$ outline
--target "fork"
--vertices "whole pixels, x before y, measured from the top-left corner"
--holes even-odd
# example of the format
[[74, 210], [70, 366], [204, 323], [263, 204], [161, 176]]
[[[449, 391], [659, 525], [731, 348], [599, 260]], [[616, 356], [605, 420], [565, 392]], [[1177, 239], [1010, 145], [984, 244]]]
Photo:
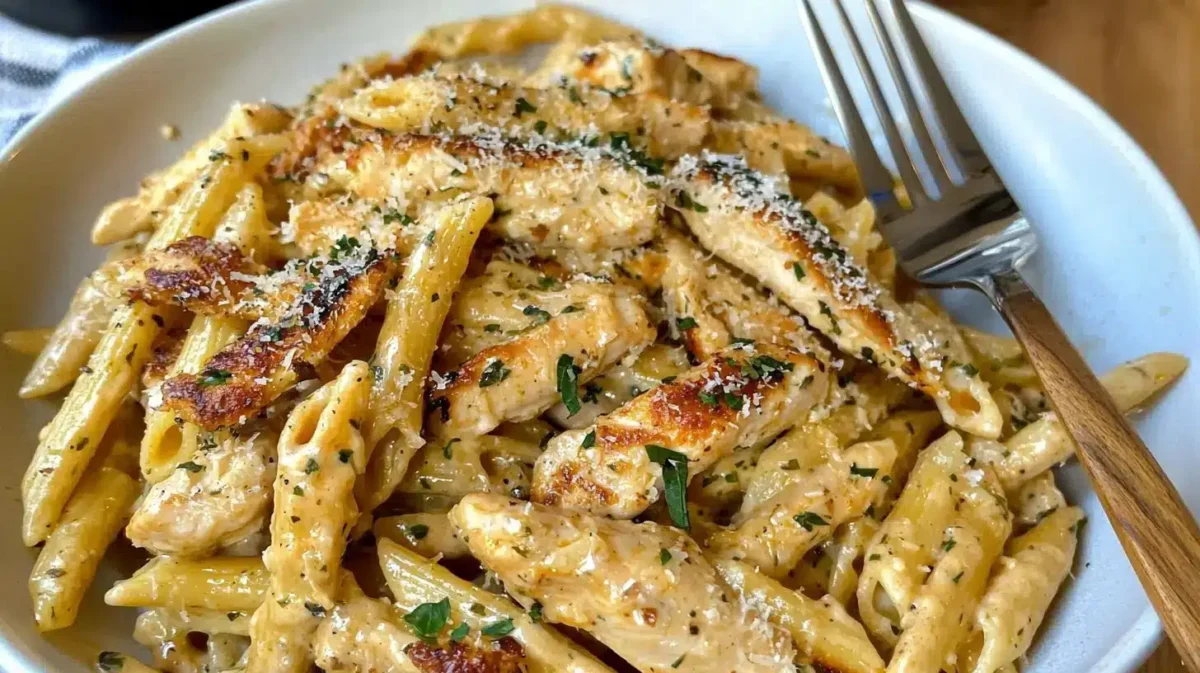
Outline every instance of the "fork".
[[[1200, 530], [1166, 475], [1018, 270], [1037, 247], [1037, 236], [998, 176], [951, 95], [902, 0], [887, 0], [903, 41], [894, 41], [875, 0], [862, 0], [919, 151], [929, 169], [936, 194], [927, 193], [842, 0], [832, 0], [911, 204], [909, 209], [896, 197], [893, 178], [878, 154], [809, 0], [800, 0], [801, 16], [834, 108], [858, 167], [865, 192], [876, 207], [880, 231], [894, 249], [902, 271], [923, 284], [946, 287], [971, 287], [983, 292], [1008, 323], [1043, 383], [1049, 401], [1076, 444], [1078, 456], [1121, 543], [1178, 652], [1193, 673], [1200, 673]], [[934, 115], [940, 125], [948, 151], [939, 152], [897, 51], [907, 45], [917, 87], [923, 84]], [[950, 172], [956, 166], [962, 178], [956, 181]]]

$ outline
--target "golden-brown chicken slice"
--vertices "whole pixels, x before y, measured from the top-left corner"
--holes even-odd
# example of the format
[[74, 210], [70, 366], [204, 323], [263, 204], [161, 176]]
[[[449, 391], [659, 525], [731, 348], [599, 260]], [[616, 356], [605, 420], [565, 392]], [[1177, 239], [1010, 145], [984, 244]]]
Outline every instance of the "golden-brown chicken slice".
[[545, 413], [544, 417], [565, 429], [580, 429], [593, 425], [600, 416], [610, 413], [634, 398], [666, 381], [670, 381], [690, 368], [687, 352], [682, 348], [656, 342], [642, 350], [632, 362], [627, 359], [615, 365], [607, 371], [581, 387], [579, 396], [581, 407], [579, 411], [573, 413], [564, 403], [557, 404]]
[[666, 448], [687, 458], [687, 476], [694, 476], [740, 445], [751, 445], [771, 438], [803, 419], [813, 406], [823, 401], [828, 391], [826, 367], [810, 356], [794, 350], [766, 345], [746, 344], [729, 348], [675, 379], [641, 395], [609, 415], [600, 417], [592, 429], [566, 432], [553, 439], [535, 467], [533, 498], [537, 502], [619, 518], [633, 518], [658, 499], [664, 488], [664, 467], [651, 456], [653, 450]]
[[551, 317], [581, 312], [589, 297], [597, 295], [624, 296], [628, 291], [610, 284], [593, 282], [594, 278], [561, 280], [522, 264], [498, 259], [490, 262], [483, 274], [464, 281], [456, 295], [441, 335], [438, 356], [439, 363], [446, 367], [457, 367], [471, 356], [512, 339], [547, 321]]
[[678, 200], [692, 204], [679, 210], [703, 246], [765, 284], [846, 352], [879, 365], [887, 372], [932, 396], [948, 423], [977, 435], [992, 438], [998, 436], [1003, 422], [995, 403], [975, 368], [960, 364], [945, 352], [944, 345], [857, 265], [829, 233], [801, 204], [779, 190], [769, 178], [752, 170], [740, 159], [706, 153], [702, 158], [684, 157], [672, 173], [672, 185]]
[[657, 93], [617, 95], [594, 88], [555, 87], [539, 89], [494, 82], [481, 72], [447, 76], [434, 72], [415, 77], [375, 81], [338, 105], [342, 113], [358, 122], [397, 133], [431, 133], [436, 129], [469, 136], [480, 128], [496, 128], [509, 137], [562, 140], [604, 134], [627, 140], [634, 147], [647, 149], [652, 155], [672, 158], [700, 149], [709, 131], [708, 109], [668, 99]]
[[656, 228], [660, 202], [662, 163], [616, 139], [601, 140], [598, 136], [564, 143], [512, 141], [495, 129], [483, 129], [471, 136], [394, 135], [353, 123], [322, 123], [306, 127], [291, 154], [274, 167], [277, 178], [305, 183], [299, 199], [342, 190], [375, 202], [418, 203], [443, 194], [470, 193], [493, 196], [497, 210], [490, 228], [506, 238], [537, 247], [595, 252], [634, 247], [650, 240]]
[[428, 53], [443, 60], [478, 54], [506, 55], [519, 53], [530, 45], [565, 40], [588, 43], [611, 39], [636, 37], [640, 34], [637, 30], [583, 9], [563, 4], [547, 3], [526, 11], [503, 16], [474, 18], [465, 21], [442, 24], [428, 28], [413, 41], [411, 51]]
[[684, 672], [707, 673], [794, 671], [792, 640], [749, 609], [719, 577], [692, 540], [678, 530], [656, 524], [615, 521], [578, 514], [563, 514], [551, 509], [494, 495], [474, 494], [467, 497], [450, 513], [450, 519], [477, 558], [504, 581], [507, 589], [523, 600], [540, 602], [545, 620], [587, 630], [642, 672], [654, 673]]
[[276, 433], [265, 431], [245, 437], [227, 439], [218, 445], [214, 439], [207, 451], [202, 439], [201, 449], [193, 459], [178, 465], [169, 477], [152, 486], [137, 508], [125, 531], [131, 542], [156, 554], [167, 554], [182, 557], [202, 557], [240, 541], [263, 527], [270, 509], [275, 468]]
[[[757, 74], [752, 67], [729, 58], [697, 51], [682, 52], [664, 48], [645, 40], [634, 38], [587, 45], [565, 40], [553, 48], [528, 81], [532, 86], [547, 88], [558, 86], [602, 89], [618, 95], [635, 95], [650, 94], [690, 104], [708, 106], [720, 111], [735, 109], [746, 99], [752, 97]], [[733, 67], [717, 65], [720, 60], [736, 63]], [[706, 78], [705, 71], [715, 76]]]
[[785, 577], [801, 560], [808, 550], [830, 538], [838, 526], [863, 514], [870, 505], [881, 498], [887, 487], [883, 478], [889, 474], [896, 456], [896, 447], [891, 440], [867, 441], [841, 450], [833, 433], [817, 425], [795, 430], [776, 442], [759, 458], [759, 471], [767, 473], [767, 478], [777, 480], [772, 497], [748, 507], [746, 502], [735, 517], [732, 527], [710, 537], [707, 544], [715, 556], [750, 563], [765, 575], [778, 579]]
[[750, 121], [726, 120], [714, 121], [711, 126], [712, 132], [706, 148], [725, 154], [741, 154], [752, 169], [774, 176], [784, 176], [829, 183], [854, 193], [859, 189], [857, 170], [848, 152], [819, 136], [807, 127], [789, 119], [771, 116], [765, 119]]
[[296, 296], [275, 322], [264, 318], [253, 324], [246, 335], [215, 355], [198, 374], [178, 374], [165, 380], [157, 397], [151, 394], [152, 405], [166, 409], [209, 430], [245, 422], [296, 382], [295, 364], [318, 364], [369, 311], [394, 273], [396, 259], [392, 252], [365, 247], [351, 238], [338, 250], [323, 258], [293, 261], [281, 272], [258, 277], [245, 276], [251, 294], [269, 296], [283, 288], [301, 284]]
[[[287, 297], [276, 299], [278, 292], [273, 292], [270, 301], [254, 297], [263, 293], [254, 293], [256, 277], [266, 270], [233, 244], [220, 242], [198, 236], [184, 239], [161, 250], [148, 252], [130, 261], [120, 276], [130, 298], [153, 305], [176, 304], [196, 313], [208, 315], [233, 315], [253, 320], [273, 312], [286, 305]], [[292, 282], [286, 291], [293, 293], [298, 283]]]
[[444, 636], [426, 641], [413, 634], [411, 628], [403, 622], [404, 613], [382, 601], [368, 598], [347, 574], [342, 581], [342, 600], [318, 629], [314, 649], [317, 665], [329, 673], [518, 673], [524, 672], [525, 649], [511, 637], [492, 639], [476, 636], [453, 640]]
[[[734, 338], [787, 346], [810, 353], [827, 364], [830, 360], [829, 354], [817, 341], [800, 316], [743, 280], [740, 273], [698, 247], [683, 235], [669, 231], [664, 233], [662, 244], [668, 267], [661, 277], [669, 316], [674, 318], [676, 328], [680, 328], [680, 320], [689, 329], [680, 329], [690, 352], [697, 354], [713, 347], [723, 348]], [[686, 318], [692, 318], [696, 324], [694, 332]]]
[[533, 418], [561, 400], [564, 376], [572, 378], [575, 386], [583, 385], [630, 352], [641, 349], [653, 341], [656, 333], [645, 311], [641, 298], [629, 292], [615, 292], [611, 294], [593, 294], [580, 305], [578, 310], [552, 317], [547, 313], [527, 312], [534, 324], [543, 323], [507, 342], [485, 349], [469, 359], [455, 371], [444, 376], [435, 375], [429, 392], [432, 431], [439, 436], [472, 436], [485, 434], [507, 420], [519, 421]]

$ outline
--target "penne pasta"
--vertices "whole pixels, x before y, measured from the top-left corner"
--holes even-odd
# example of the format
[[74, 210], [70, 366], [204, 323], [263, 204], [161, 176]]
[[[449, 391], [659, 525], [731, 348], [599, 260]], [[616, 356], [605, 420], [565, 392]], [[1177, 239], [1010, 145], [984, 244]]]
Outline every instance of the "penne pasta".
[[[1065, 507], [1050, 513], [1032, 529], [1009, 542], [1004, 556], [1000, 558], [976, 610], [973, 628], [982, 639], [967, 641], [960, 654], [962, 670], [974, 673], [991, 673], [1013, 665], [1026, 654], [1056, 593], [1070, 572], [1076, 548], [1078, 528], [1085, 518], [1081, 509], [1073, 507]], [[973, 646], [981, 641], [978, 650]]]
[[[111, 316], [107, 330], [89, 359], [88, 372], [83, 373], [45, 433], [22, 482], [24, 513], [22, 531], [25, 544], [31, 546], [45, 540], [60, 516], [63, 508], [114, 415], [121, 400], [133, 387], [135, 377], [150, 354], [150, 345], [159, 329], [156, 310], [141, 302], [119, 307]], [[162, 249], [173, 242], [189, 236], [211, 236], [221, 214], [233, 200], [244, 181], [265, 163], [277, 146], [272, 138], [228, 142], [229, 155], [240, 155], [244, 150], [253, 161], [219, 160], [205, 169], [204, 176], [182, 195], [173, 210], [147, 244], [150, 250]]]
[[432, 604], [447, 599], [456, 609], [456, 619], [466, 624], [472, 632], [478, 632], [489, 625], [509, 620], [514, 627], [510, 634], [525, 650], [532, 673], [611, 673], [611, 669], [603, 664], [584, 649], [554, 629], [542, 625], [525, 610], [506, 598], [481, 589], [457, 577], [451, 572], [387, 539], [379, 541], [379, 561], [397, 608], [409, 612], [424, 604]]
[[[146, 432], [143, 438], [141, 456], [141, 470], [152, 484], [164, 479], [176, 466], [192, 456], [198, 448], [201, 430], [193, 424], [177, 422], [175, 414], [159, 409], [151, 409], [146, 414]], [[265, 212], [261, 187], [252, 183], [244, 186], [215, 229], [214, 240], [234, 244], [255, 262], [263, 263], [269, 258], [272, 248], [270, 236], [271, 225]], [[221, 316], [196, 316], [169, 374], [199, 374], [214, 355], [244, 333], [249, 323], [240, 318]]]
[[129, 578], [118, 582], [105, 594], [105, 602], [110, 605], [127, 607], [189, 609], [197, 608], [225, 612], [253, 612], [261, 605], [268, 591], [269, 575], [260, 557], [219, 557], [201, 560], [179, 560], [168, 557], [155, 557]]
[[[1074, 444], [1054, 413], [1050, 412], [1021, 429], [1001, 445], [974, 443], [972, 454], [981, 460], [991, 463], [1004, 489], [1010, 492], [1054, 466], [1069, 459], [1074, 454]], [[1119, 410], [1130, 414], [1179, 377], [1187, 366], [1186, 358], [1168, 353], [1154, 353], [1119, 365], [1099, 377], [1101, 383], [1113, 398]]]
[[370, 468], [360, 483], [358, 498], [364, 511], [371, 511], [389, 497], [402, 479], [415, 450], [422, 446], [423, 391], [442, 326], [476, 240], [494, 211], [490, 200], [478, 198], [450, 206], [438, 215], [428, 243], [417, 248], [408, 260], [401, 280], [388, 302], [388, 308], [372, 364], [373, 385], [365, 432]]
[[41, 397], [63, 389], [77, 378], [100, 339], [112, 313], [121, 303], [118, 278], [120, 264], [139, 252], [141, 246], [135, 242], [115, 246], [104, 264], [81, 282], [72, 298], [65, 315], [51, 333], [43, 346], [36, 351], [37, 357], [22, 383], [18, 394], [23, 398]]
[[[672, 49], [595, 13], [541, 3], [525, 12], [428, 27], [402, 55], [379, 54], [345, 65], [296, 107], [241, 103], [178, 160], [99, 212], [91, 239], [112, 248], [106, 261], [83, 281], [56, 328], [5, 332], [4, 345], [35, 360], [18, 393], [28, 398], [70, 389], [39, 440], [21, 484], [23, 543], [40, 548], [28, 584], [38, 630], [71, 626], [108, 547], [121, 532], [152, 558], [104, 594], [107, 604], [138, 609], [133, 638], [151, 650], [153, 669], [115, 651], [99, 654], [97, 670], [178, 673], [614, 673], [1016, 673], [1071, 568], [1080, 514], [1057, 487], [1052, 469], [1073, 447], [1017, 341], [956, 325], [930, 295], [901, 275], [849, 153], [764, 104], [753, 64], [699, 49]], [[1157, 352], [1111, 370], [1102, 381], [1123, 412], [1142, 407], [1186, 369], [1183, 356]], [[549, 42], [539, 64], [513, 57]]]
[[880, 673], [885, 669], [884, 661], [868, 639], [865, 630], [838, 604], [827, 597], [819, 601], [807, 598], [756, 572], [750, 565], [736, 561], [724, 559], [713, 562], [723, 580], [736, 590], [745, 601], [763, 613], [772, 623], [787, 630], [792, 637], [802, 657], [829, 670], [841, 673]]
[[366, 465], [365, 443], [358, 429], [367, 409], [371, 380], [368, 365], [358, 361], [347, 364], [336, 380], [321, 388], [293, 411], [280, 438], [278, 472], [275, 483], [274, 510], [271, 522], [272, 543], [263, 560], [271, 576], [268, 596], [254, 614], [251, 624], [251, 643], [246, 673], [306, 672], [313, 662], [312, 645], [319, 622], [335, 605], [347, 535], [359, 516], [353, 496], [354, 482]]
[[[707, 543], [711, 556], [747, 562], [769, 578], [782, 579], [793, 569], [810, 549], [830, 538], [837, 527], [864, 514], [871, 505], [881, 498], [887, 487], [884, 477], [888, 477], [896, 457], [896, 444], [890, 439], [863, 442], [840, 450], [828, 430], [816, 426], [793, 431], [764, 452], [741, 509], [734, 517], [731, 527], [710, 537]], [[773, 495], [766, 499], [750, 498], [758, 491], [756, 481], [760, 471], [770, 470], [777, 481]]]
[[106, 549], [119, 533], [140, 490], [136, 481], [124, 472], [113, 467], [101, 467], [84, 476], [64, 508], [62, 517], [40, 552], [29, 579], [29, 587], [39, 631], [48, 631], [67, 627], [74, 623], [84, 593], [91, 583]]

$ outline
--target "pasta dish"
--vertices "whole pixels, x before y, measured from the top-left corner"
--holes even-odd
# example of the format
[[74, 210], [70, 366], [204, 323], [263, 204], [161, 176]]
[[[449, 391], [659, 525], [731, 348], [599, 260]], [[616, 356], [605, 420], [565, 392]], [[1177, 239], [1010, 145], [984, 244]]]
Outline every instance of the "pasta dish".
[[[110, 256], [82, 282], [57, 328], [6, 333], [5, 344], [36, 357], [19, 393], [27, 399], [67, 391], [22, 480], [24, 544], [41, 548], [28, 585], [40, 631], [70, 627], [106, 551], [115, 544], [144, 551], [144, 566], [106, 591], [107, 604], [139, 609], [134, 635], [150, 657], [106, 651], [95, 660], [100, 671], [515, 673], [1015, 672], [1071, 570], [1083, 511], [1066, 503], [1052, 471], [1075, 451], [1017, 342], [956, 324], [928, 293], [900, 274], [847, 152], [763, 104], [752, 65], [697, 49], [669, 49], [630, 28], [573, 8], [545, 4], [522, 14], [431, 27], [403, 55], [378, 55], [344, 67], [298, 105], [235, 104], [222, 124], [176, 162], [100, 212], [91, 236]], [[1137, 410], [1184, 371], [1184, 357], [1156, 352], [1110, 370], [1101, 379], [1124, 412]], [[538, 65], [522, 68], [515, 57], [534, 44], [551, 45]]]

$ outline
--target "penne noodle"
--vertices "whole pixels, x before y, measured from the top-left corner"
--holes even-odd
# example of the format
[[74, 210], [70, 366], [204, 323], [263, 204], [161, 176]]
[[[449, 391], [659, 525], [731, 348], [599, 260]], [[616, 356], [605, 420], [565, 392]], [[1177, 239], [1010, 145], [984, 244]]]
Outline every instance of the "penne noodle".
[[1055, 595], [1071, 569], [1076, 547], [1078, 529], [1084, 518], [1083, 511], [1073, 506], [1056, 510], [1047, 516], [1031, 530], [1011, 540], [1003, 557], [999, 560], [975, 614], [974, 628], [982, 636], [980, 650], [967, 646], [962, 654], [963, 670], [975, 673], [993, 673], [1020, 660], [1027, 652]]
[[[133, 303], [120, 307], [113, 313], [106, 331], [88, 361], [89, 372], [83, 373], [46, 431], [22, 482], [24, 513], [22, 532], [25, 544], [30, 546], [46, 540], [113, 417], [122, 398], [133, 388], [135, 377], [148, 357], [161, 320], [154, 308], [141, 303]], [[276, 146], [272, 139], [247, 139], [226, 144], [231, 155], [245, 151], [254, 161], [221, 160], [212, 162], [203, 172], [203, 177], [181, 195], [173, 210], [147, 244], [148, 249], [159, 250], [173, 242], [191, 236], [211, 236], [220, 216], [232, 201], [246, 179], [260, 169]]]
[[139, 252], [141, 246], [134, 241], [114, 247], [105, 263], [80, 283], [64, 316], [37, 353], [37, 357], [22, 383], [18, 394], [23, 398], [41, 397], [60, 390], [76, 380], [99, 341], [112, 313], [121, 303], [118, 275], [121, 263]]
[[413, 513], [376, 519], [373, 527], [373, 531], [377, 539], [386, 539], [396, 543], [426, 558], [454, 559], [470, 557], [469, 549], [457, 537], [445, 514], [441, 513]]
[[612, 673], [611, 669], [559, 632], [536, 621], [522, 608], [506, 598], [481, 589], [459, 578], [448, 570], [387, 539], [379, 540], [379, 562], [398, 609], [409, 612], [422, 605], [447, 599], [455, 609], [455, 620], [466, 624], [474, 633], [491, 624], [510, 619], [515, 627], [511, 634], [524, 648], [529, 661], [531, 673]]
[[773, 623], [787, 630], [803, 657], [829, 670], [841, 673], [882, 673], [886, 665], [867, 637], [865, 630], [839, 605], [827, 597], [819, 601], [807, 598], [756, 572], [751, 565], [732, 560], [722, 559], [713, 562], [723, 580], [736, 590], [750, 605], [759, 610]]
[[80, 482], [75, 492], [64, 508], [62, 517], [40, 552], [29, 579], [29, 587], [39, 631], [48, 631], [67, 627], [74, 623], [84, 593], [91, 583], [106, 549], [119, 533], [140, 490], [136, 481], [124, 472], [112, 467], [102, 467], [88, 473]]
[[[993, 443], [973, 443], [972, 455], [992, 465], [1004, 489], [1011, 493], [1028, 481], [1070, 458], [1074, 452], [1074, 444], [1054, 413], [1050, 412], [1021, 429], [1000, 446]], [[1119, 365], [1099, 377], [1101, 383], [1113, 398], [1119, 410], [1125, 413], [1133, 412], [1178, 378], [1188, 365], [1184, 356], [1168, 353], [1153, 353]]]
[[263, 560], [271, 575], [269, 593], [252, 618], [247, 673], [306, 672], [313, 662], [312, 645], [319, 622], [336, 605], [342, 559], [346, 547], [347, 535], [359, 516], [353, 493], [354, 482], [366, 465], [365, 443], [358, 429], [367, 409], [371, 380], [367, 364], [357, 361], [347, 364], [336, 380], [321, 388], [293, 411], [279, 441], [278, 472], [275, 483], [274, 510], [271, 522], [272, 543]]
[[188, 609], [197, 608], [226, 612], [253, 612], [261, 605], [268, 591], [269, 575], [260, 557], [219, 557], [201, 560], [178, 560], [167, 557], [155, 557], [128, 579], [117, 582], [105, 595], [105, 602], [110, 605], [127, 607]]
[[31, 356], [37, 356], [46, 346], [54, 332], [54, 328], [36, 328], [24, 330], [12, 330], [4, 332], [0, 339], [5, 347], [16, 353]]
[[491, 200], [476, 197], [451, 206], [439, 213], [428, 244], [419, 246], [408, 259], [402, 278], [391, 297], [372, 363], [373, 384], [365, 434], [368, 449], [369, 467], [358, 488], [358, 498], [364, 511], [371, 511], [390, 496], [403, 477], [414, 452], [422, 446], [423, 391], [442, 326], [477, 239], [493, 212]]

